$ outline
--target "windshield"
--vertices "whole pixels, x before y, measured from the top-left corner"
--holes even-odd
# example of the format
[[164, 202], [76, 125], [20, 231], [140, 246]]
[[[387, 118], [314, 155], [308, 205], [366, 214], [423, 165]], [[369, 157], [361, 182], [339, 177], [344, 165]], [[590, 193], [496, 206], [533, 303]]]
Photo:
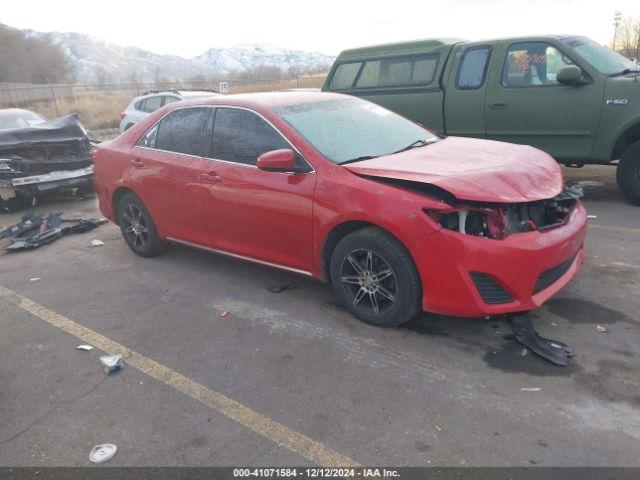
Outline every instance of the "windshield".
[[25, 110], [19, 110], [17, 111], [11, 110], [0, 111], [0, 130], [6, 130], [24, 128], [42, 123], [46, 120], [39, 115], [33, 112]]
[[287, 106], [276, 109], [277, 113], [314, 147], [318, 151], [333, 163], [340, 163], [363, 157], [375, 157], [391, 154], [407, 147], [419, 140], [430, 142], [438, 140], [436, 136], [424, 128], [392, 112], [372, 103], [360, 99], [347, 97], [338, 99], [334, 98], [323, 101]]
[[569, 46], [601, 73], [605, 75], [611, 75], [620, 73], [626, 70], [633, 70], [637, 68], [634, 62], [611, 50], [585, 37], [570, 37], [562, 39], [563, 43]]

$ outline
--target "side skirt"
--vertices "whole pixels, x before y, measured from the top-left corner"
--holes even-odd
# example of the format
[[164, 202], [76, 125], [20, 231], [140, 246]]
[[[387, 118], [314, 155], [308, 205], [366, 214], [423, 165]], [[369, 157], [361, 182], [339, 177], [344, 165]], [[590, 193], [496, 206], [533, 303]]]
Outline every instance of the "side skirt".
[[312, 277], [314, 276], [311, 272], [291, 267], [254, 258], [221, 250], [216, 249], [198, 244], [178, 239], [171, 237], [167, 237], [167, 241], [174, 243], [183, 245], [214, 253], [226, 256], [251, 262], [296, 273], [307, 276]]

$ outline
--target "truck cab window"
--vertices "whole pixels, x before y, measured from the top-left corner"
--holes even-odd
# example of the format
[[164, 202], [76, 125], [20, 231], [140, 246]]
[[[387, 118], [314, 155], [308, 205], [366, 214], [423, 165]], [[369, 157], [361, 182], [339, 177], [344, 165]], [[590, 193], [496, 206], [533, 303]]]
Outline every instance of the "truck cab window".
[[356, 88], [360, 89], [365, 88], [396, 87], [426, 86], [432, 83], [435, 75], [439, 57], [436, 53], [426, 55], [406, 57], [406, 56], [366, 61], [361, 73], [357, 81]]
[[515, 43], [509, 47], [502, 74], [502, 84], [506, 87], [530, 87], [554, 85], [558, 85], [556, 78], [557, 71], [566, 66], [575, 64], [570, 59], [552, 45], [542, 42]]
[[478, 89], [484, 84], [486, 76], [488, 62], [490, 57], [491, 47], [487, 45], [486, 46], [472, 47], [464, 51], [458, 71], [456, 81], [456, 88], [462, 90]]
[[340, 64], [337, 68], [331, 81], [330, 88], [333, 90], [350, 89], [362, 65], [361, 61], [356, 63], [350, 63]]

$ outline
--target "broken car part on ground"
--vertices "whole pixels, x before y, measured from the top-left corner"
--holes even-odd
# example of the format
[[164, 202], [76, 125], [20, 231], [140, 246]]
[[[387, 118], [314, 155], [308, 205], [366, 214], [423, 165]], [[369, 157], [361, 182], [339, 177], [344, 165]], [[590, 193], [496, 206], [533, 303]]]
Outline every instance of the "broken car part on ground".
[[91, 156], [91, 143], [86, 131], [75, 115], [69, 115], [27, 127], [0, 131], [0, 210], [10, 210], [25, 204], [40, 195], [51, 192], [78, 189], [85, 191], [92, 191], [93, 164]]
[[560, 366], [567, 366], [569, 359], [573, 354], [571, 348], [561, 342], [541, 337], [534, 329], [532, 324], [530, 314], [524, 314], [514, 315], [510, 318], [514, 334], [518, 342], [529, 348], [538, 355]]
[[14, 251], [35, 249], [41, 246], [52, 242], [68, 234], [83, 233], [90, 231], [107, 222], [105, 219], [84, 219], [80, 218], [72, 219], [62, 219], [61, 213], [41, 214], [34, 214], [34, 212], [30, 212], [23, 216], [21, 222], [10, 227], [0, 230], [0, 245], [4, 245], [4, 250], [10, 252]]

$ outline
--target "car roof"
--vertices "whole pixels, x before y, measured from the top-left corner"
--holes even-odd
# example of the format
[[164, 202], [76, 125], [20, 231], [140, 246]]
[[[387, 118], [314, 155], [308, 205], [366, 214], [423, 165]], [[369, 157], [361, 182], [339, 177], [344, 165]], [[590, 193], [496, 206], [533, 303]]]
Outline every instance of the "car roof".
[[4, 109], [0, 109], [0, 115], [5, 114], [9, 114], [13, 115], [20, 114], [26, 114], [35, 115], [44, 118], [39, 114], [33, 111], [25, 109], [15, 108], [8, 108]]
[[206, 90], [187, 90], [183, 91], [179, 91], [171, 92], [172, 93], [176, 93], [185, 98], [197, 96], [222, 96], [219, 93]]
[[297, 91], [293, 92], [275, 91], [277, 92], [266, 92], [224, 95], [208, 98], [202, 98], [191, 100], [187, 100], [174, 105], [225, 105], [243, 107], [260, 110], [261, 109], [271, 109], [286, 106], [320, 102], [332, 99], [339, 99], [354, 98], [350, 96], [336, 93], [322, 92]]

